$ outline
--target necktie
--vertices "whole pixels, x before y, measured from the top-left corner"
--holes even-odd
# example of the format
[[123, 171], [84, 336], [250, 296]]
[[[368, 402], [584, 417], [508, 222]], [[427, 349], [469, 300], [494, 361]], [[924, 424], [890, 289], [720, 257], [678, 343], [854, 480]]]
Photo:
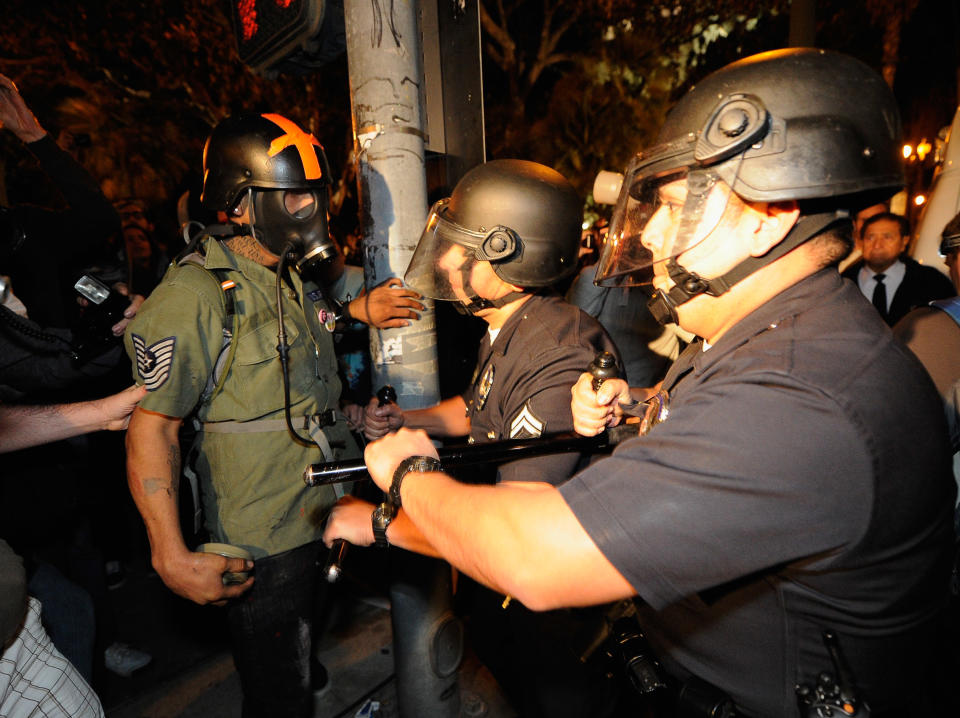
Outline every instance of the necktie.
[[882, 317], [886, 318], [887, 314], [887, 300], [885, 286], [883, 283], [885, 276], [882, 272], [874, 276], [876, 283], [872, 297], [872, 303], [880, 313]]

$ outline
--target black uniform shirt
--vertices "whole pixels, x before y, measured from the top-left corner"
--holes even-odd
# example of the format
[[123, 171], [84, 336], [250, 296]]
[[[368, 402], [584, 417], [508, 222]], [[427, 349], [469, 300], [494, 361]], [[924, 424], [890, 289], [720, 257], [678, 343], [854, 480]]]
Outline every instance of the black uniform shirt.
[[[489, 332], [481, 342], [475, 378], [464, 398], [471, 424], [470, 441], [478, 443], [535, 437], [543, 434], [572, 431], [571, 388], [599, 351], [610, 351], [620, 358], [615, 346], [599, 322], [556, 295], [534, 295], [505, 321], [491, 347]], [[570, 476], [579, 458], [579, 454], [565, 454], [511, 462], [500, 467], [498, 481], [543, 481], [557, 485]]]
[[706, 352], [696, 343], [680, 357], [664, 381], [670, 392], [669, 416], [646, 436], [628, 441], [561, 487], [564, 498], [588, 533], [646, 603], [642, 619], [649, 638], [669, 664], [705, 678], [731, 695], [748, 716], [796, 716], [795, 683], [811, 683], [832, 666], [820, 638], [822, 628], [834, 628], [860, 687], [875, 711], [904, 705], [921, 691], [925, 633], [946, 597], [952, 534], [953, 488], [943, 415], [933, 386], [916, 359], [899, 344], [852, 283], [843, 282], [835, 270], [824, 270], [784, 291], [736, 325]]

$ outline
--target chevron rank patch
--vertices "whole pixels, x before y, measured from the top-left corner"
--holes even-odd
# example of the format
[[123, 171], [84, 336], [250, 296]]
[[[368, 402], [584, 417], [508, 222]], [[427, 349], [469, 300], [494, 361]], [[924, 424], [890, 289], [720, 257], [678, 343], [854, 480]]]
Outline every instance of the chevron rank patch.
[[155, 391], [161, 387], [169, 377], [172, 363], [176, 338], [168, 337], [148, 346], [142, 337], [134, 333], [131, 338], [135, 349], [137, 370], [148, 391]]
[[512, 420], [510, 427], [510, 439], [534, 438], [539, 437], [543, 433], [544, 423], [533, 412], [528, 401], [520, 413]]

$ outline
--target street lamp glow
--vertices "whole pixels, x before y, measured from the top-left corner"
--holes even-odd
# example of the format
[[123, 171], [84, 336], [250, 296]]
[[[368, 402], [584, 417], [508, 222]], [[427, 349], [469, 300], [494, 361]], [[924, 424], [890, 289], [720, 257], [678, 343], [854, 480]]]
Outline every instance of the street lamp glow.
[[914, 203], [916, 206], [920, 206], [924, 204], [926, 200], [925, 195], [921, 194], [917, 194], [914, 199]]
[[902, 152], [904, 159], [909, 159], [913, 152], [913, 147], [908, 144], [904, 144], [902, 150]]

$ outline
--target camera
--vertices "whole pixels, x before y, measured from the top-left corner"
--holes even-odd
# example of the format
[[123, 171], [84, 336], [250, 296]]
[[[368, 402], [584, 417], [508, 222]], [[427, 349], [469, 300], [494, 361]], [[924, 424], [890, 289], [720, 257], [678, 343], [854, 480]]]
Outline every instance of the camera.
[[79, 321], [74, 330], [74, 348], [80, 364], [101, 354], [116, 344], [120, 339], [112, 334], [112, 327], [122, 319], [129, 302], [127, 298], [116, 292], [91, 275], [84, 275], [74, 285], [75, 290], [88, 301], [88, 305], [82, 309]]

